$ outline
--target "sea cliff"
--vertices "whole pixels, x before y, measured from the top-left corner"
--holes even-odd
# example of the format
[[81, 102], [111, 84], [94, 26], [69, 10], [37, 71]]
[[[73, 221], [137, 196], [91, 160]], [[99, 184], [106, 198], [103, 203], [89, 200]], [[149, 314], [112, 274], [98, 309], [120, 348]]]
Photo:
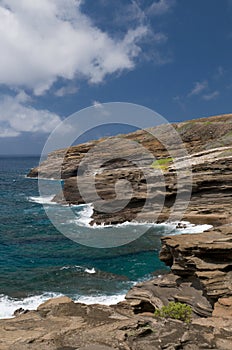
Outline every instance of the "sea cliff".
[[[141, 130], [125, 135], [110, 138], [111, 144], [116, 140], [121, 139], [115, 149], [104, 147], [100, 148], [102, 153], [88, 152], [107, 140], [102, 139], [52, 152], [44, 162], [29, 172], [28, 177], [60, 178], [64, 180], [63, 192], [56, 195], [53, 200], [61, 203], [76, 204], [84, 204], [87, 200], [93, 204], [94, 209], [92, 217], [92, 223], [114, 224], [132, 220], [147, 221], [154, 221], [154, 214], [157, 210], [157, 222], [162, 222], [168, 219], [178, 194], [184, 196], [189, 189], [189, 180], [184, 175], [187, 161], [191, 169], [191, 194], [188, 205], [183, 211], [184, 213], [183, 219], [195, 223], [219, 225], [232, 222], [231, 209], [232, 185], [232, 114], [199, 119], [173, 124], [172, 126], [178, 133], [187, 152], [185, 157], [178, 157], [180, 145], [176, 137], [170, 132], [168, 124], [147, 130]], [[105, 213], [99, 204], [99, 198], [107, 203], [108, 207], [112, 201], [114, 207], [120, 206], [121, 202], [128, 204], [120, 210]], [[121, 194], [118, 201], [115, 186], [118, 181], [125, 181], [130, 183], [133, 193], [124, 189]], [[86, 166], [91, 163], [90, 171], [84, 175], [78, 171], [80, 164]], [[164, 205], [161, 212], [154, 205], [160, 201], [164, 201]], [[173, 154], [178, 156], [174, 159], [163, 145], [169, 145]], [[142, 211], [145, 201], [150, 200], [151, 205]], [[103, 163], [99, 169], [99, 158], [110, 160]], [[94, 183], [98, 196], [93, 196], [92, 185]], [[128, 154], [132, 159], [136, 159], [135, 165], [128, 161]], [[181, 183], [178, 183], [177, 174], [181, 174]], [[82, 192], [80, 193], [78, 184], [81, 184]], [[164, 179], [160, 180], [160, 170]], [[84, 164], [86, 155], [88, 164]], [[135, 144], [141, 146], [136, 149]], [[81, 194], [85, 193], [85, 200]]]
[[[73, 350], [77, 349], [94, 350], [104, 350], [181, 349], [185, 350], [206, 349], [230, 350], [232, 341], [232, 172], [232, 114], [194, 120], [172, 125], [179, 133], [188, 152], [192, 168], [192, 194], [184, 218], [194, 223], [211, 223], [215, 227], [200, 234], [190, 234], [163, 237], [159, 258], [171, 269], [169, 273], [136, 285], [128, 292], [124, 301], [112, 306], [78, 304], [66, 297], [50, 300], [39, 306], [36, 311], [18, 310], [14, 319], [0, 320], [0, 350], [13, 350]], [[107, 163], [96, 179], [99, 192], [103, 198], [113, 198], [115, 181], [119, 178], [131, 180], [135, 194], [127, 207], [115, 215], [101, 213], [95, 209], [92, 218], [93, 223], [121, 222], [127, 220], [133, 220], [143, 205], [146, 194], [146, 188], [141, 173], [123, 160], [123, 140], [129, 138], [135, 140], [151, 151], [158, 160], [168, 159], [169, 155], [158, 140], [151, 139], [145, 130], [122, 136], [122, 146], [120, 154], [116, 155], [113, 162]], [[59, 160], [63, 155], [61, 176], [64, 180], [64, 195], [57, 194], [54, 201], [78, 204], [84, 203], [75, 182], [81, 180], [81, 174], [77, 176], [78, 166], [89, 149], [102, 140], [99, 140], [51, 153], [46, 161], [29, 173], [29, 177], [56, 177]], [[182, 302], [192, 307], [192, 319], [190, 324], [179, 320], [154, 318], [154, 311], [171, 302]], [[165, 204], [162, 212], [157, 221], [166, 221], [176, 197], [176, 178], [172, 160], [163, 169], [166, 186]], [[143, 160], [143, 167], [151, 169], [154, 159], [144, 159], [142, 153], [136, 155]], [[148, 210], [143, 219], [149, 220], [152, 213]], [[125, 152], [134, 152], [128, 148]], [[86, 181], [86, 192], [89, 187]], [[180, 191], [185, 189], [184, 183]]]

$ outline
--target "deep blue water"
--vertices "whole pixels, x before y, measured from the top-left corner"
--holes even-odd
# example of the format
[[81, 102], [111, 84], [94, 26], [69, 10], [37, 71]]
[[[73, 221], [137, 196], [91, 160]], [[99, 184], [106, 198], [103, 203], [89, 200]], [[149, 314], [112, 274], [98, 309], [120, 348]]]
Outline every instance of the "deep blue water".
[[160, 237], [163, 233], [162, 228], [151, 228], [149, 233], [138, 240], [122, 247], [104, 249], [87, 247], [71, 241], [56, 230], [47, 217], [42, 205], [32, 201], [30, 197], [39, 197], [37, 179], [29, 179], [25, 177], [29, 170], [40, 162], [38, 157], [0, 157], [0, 292], [2, 298], [6, 296], [19, 299], [39, 295], [50, 292], [66, 294], [77, 299], [82, 296], [94, 297], [101, 295], [107, 295], [124, 294], [134, 282], [151, 276], [158, 273], [166, 267], [158, 260], [158, 253], [160, 242]]

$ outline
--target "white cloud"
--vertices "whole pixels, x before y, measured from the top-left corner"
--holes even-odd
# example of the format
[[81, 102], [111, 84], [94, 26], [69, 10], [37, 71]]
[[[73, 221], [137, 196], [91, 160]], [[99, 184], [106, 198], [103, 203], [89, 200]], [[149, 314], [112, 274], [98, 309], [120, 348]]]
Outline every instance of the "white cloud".
[[23, 92], [19, 92], [16, 97], [3, 95], [0, 100], [0, 137], [14, 137], [19, 135], [23, 132], [34, 132], [49, 133], [61, 122], [61, 118], [57, 115], [46, 110], [37, 110], [27, 104], [31, 101], [30, 97]]
[[159, 1], [155, 1], [150, 7], [149, 6], [148, 13], [156, 16], [165, 14], [170, 11], [170, 10], [175, 4], [175, 0], [157, 0]]
[[[31, 88], [36, 95], [40, 95], [50, 88], [55, 81], [59, 78], [71, 80], [77, 77], [86, 79], [91, 83], [101, 83], [107, 75], [127, 69], [132, 69], [135, 65], [135, 60], [141, 51], [140, 42], [148, 33], [148, 28], [143, 24], [134, 29], [129, 29], [123, 38], [117, 39], [112, 37], [95, 26], [87, 16], [81, 13], [80, 1], [70, 0], [41, 0], [37, 1], [27, 0], [0, 0], [0, 83], [12, 87], [24, 87]], [[160, 0], [162, 7], [168, 0]]]
[[93, 101], [93, 107], [97, 109], [101, 109], [103, 107], [102, 103], [101, 103], [98, 101]]
[[191, 91], [188, 95], [189, 97], [192, 96], [201, 94], [202, 92], [208, 88], [208, 83], [206, 80], [201, 82], [196, 82], [194, 85], [193, 89]]
[[[123, 26], [126, 25], [128, 26], [128, 22], [132, 24], [136, 22], [140, 24], [143, 24], [146, 19], [146, 15], [144, 11], [142, 9], [139, 4], [136, 0], [132, 0], [127, 4], [126, 5], [124, 0], [117, 0], [116, 5], [117, 3], [117, 11], [113, 13], [114, 17], [114, 20], [115, 24]], [[107, 1], [107, 4], [103, 5], [105, 6], [109, 5], [108, 6], [112, 8], [112, 2]]]
[[66, 95], [69, 95], [77, 93], [79, 90], [79, 88], [75, 86], [64, 86], [62, 87], [57, 90], [56, 90], [54, 94], [59, 97], [62, 97]]
[[213, 93], [203, 95], [203, 97], [202, 97], [204, 100], [209, 101], [214, 99], [218, 97], [220, 93], [218, 92], [220, 91], [216, 91], [212, 92]]
[[9, 128], [3, 127], [0, 125], [0, 138], [12, 137], [16, 137], [20, 135], [20, 133], [15, 131], [14, 130]]
[[167, 35], [161, 32], [156, 32], [158, 33], [154, 33], [153, 37], [153, 41], [154, 39], [156, 43], [165, 43], [168, 39]]
[[100, 112], [101, 115], [105, 116], [109, 116], [110, 114], [110, 112], [106, 110], [104, 104], [100, 103], [102, 102], [97, 101], [93, 101], [93, 107], [99, 112]]

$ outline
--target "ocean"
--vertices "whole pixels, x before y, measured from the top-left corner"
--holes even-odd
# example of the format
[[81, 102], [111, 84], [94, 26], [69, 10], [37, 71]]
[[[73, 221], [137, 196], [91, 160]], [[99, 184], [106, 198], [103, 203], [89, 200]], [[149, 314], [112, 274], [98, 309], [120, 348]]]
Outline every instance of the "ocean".
[[[33, 309], [49, 298], [62, 295], [66, 295], [79, 302], [112, 304], [124, 299], [126, 292], [136, 283], [163, 273], [167, 271], [167, 267], [159, 260], [160, 237], [166, 234], [167, 225], [144, 224], [147, 228], [147, 232], [141, 237], [135, 241], [123, 246], [114, 248], [91, 248], [72, 241], [57, 231], [48, 218], [43, 207], [55, 210], [58, 205], [51, 202], [51, 198], [39, 196], [37, 179], [30, 179], [25, 176], [30, 169], [39, 164], [39, 157], [12, 157], [0, 156], [0, 163], [0, 304], [0, 318], [10, 317], [17, 308]], [[87, 206], [75, 206], [77, 230], [84, 230], [93, 236], [96, 229], [89, 226], [91, 209]], [[186, 229], [176, 230], [173, 223], [173, 233], [187, 233], [200, 232], [207, 228], [207, 225], [198, 226], [188, 225]], [[136, 224], [126, 223], [125, 228], [129, 231], [136, 228]], [[115, 233], [120, 227], [114, 226]], [[60, 219], [65, 221], [65, 214]], [[104, 230], [104, 227], [99, 227], [98, 230]]]

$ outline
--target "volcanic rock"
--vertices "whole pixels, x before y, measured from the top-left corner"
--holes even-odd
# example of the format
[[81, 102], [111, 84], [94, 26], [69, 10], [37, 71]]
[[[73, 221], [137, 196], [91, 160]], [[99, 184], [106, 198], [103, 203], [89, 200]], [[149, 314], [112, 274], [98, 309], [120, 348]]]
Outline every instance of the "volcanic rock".
[[[31, 170], [28, 176], [35, 177], [63, 179], [64, 183], [63, 191], [54, 197], [54, 201], [67, 204], [75, 204], [92, 203], [94, 208], [92, 219], [92, 223], [103, 224], [113, 224], [128, 221], [150, 221], [162, 222], [170, 219], [179, 221], [183, 218], [193, 223], [208, 223], [214, 225], [220, 225], [232, 222], [232, 114], [228, 114], [178, 123], [171, 126], [165, 125], [145, 130], [141, 130], [128, 134], [90, 142], [65, 149], [52, 152], [38, 167]], [[171, 216], [178, 194], [183, 199], [183, 203], [179, 201], [175, 211], [176, 215]], [[174, 137], [169, 128], [174, 128], [181, 138]], [[180, 149], [186, 149], [185, 155]], [[113, 207], [110, 213], [109, 207]], [[93, 151], [97, 148], [97, 153]]]
[[198, 234], [191, 234], [171, 236], [162, 238], [162, 247], [160, 253], [160, 259], [170, 266], [173, 273], [182, 278], [193, 279], [198, 284], [212, 304], [220, 298], [232, 297], [232, 225], [226, 225]]

